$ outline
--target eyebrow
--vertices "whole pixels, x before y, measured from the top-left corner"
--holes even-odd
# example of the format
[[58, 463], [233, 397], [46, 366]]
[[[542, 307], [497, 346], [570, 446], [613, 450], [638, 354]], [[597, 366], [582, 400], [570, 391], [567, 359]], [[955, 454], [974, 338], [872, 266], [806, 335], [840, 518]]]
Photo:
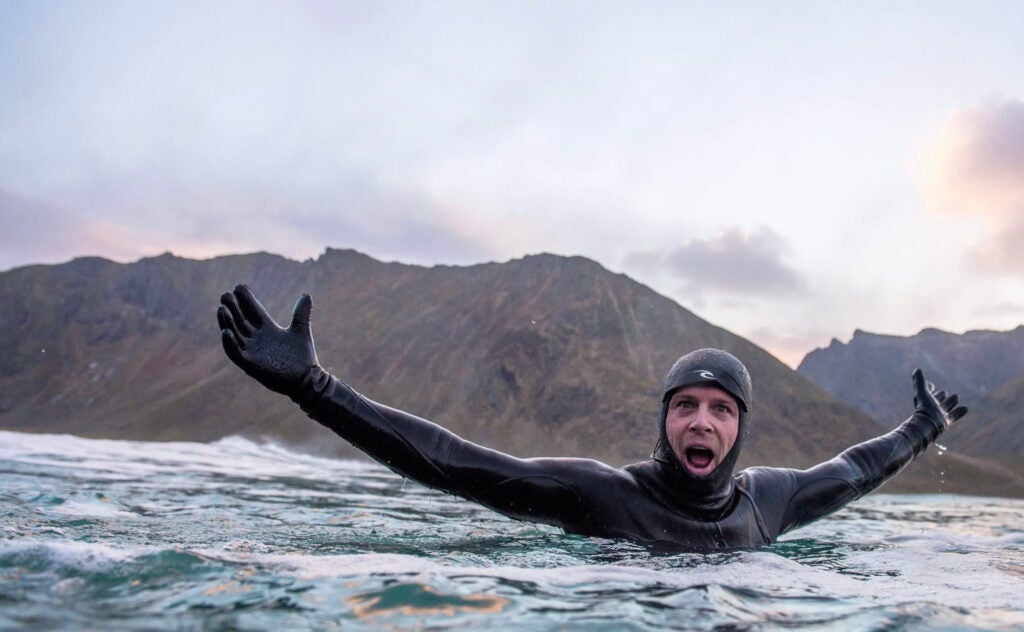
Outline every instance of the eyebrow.
[[[724, 397], [715, 397], [708, 402], [713, 405], [725, 404], [731, 408], [736, 408], [738, 407], [734, 400], [728, 397], [722, 396]], [[684, 401], [694, 401], [698, 399], [695, 395], [682, 393], [675, 395], [671, 398], [669, 403]]]
[[[696, 395], [684, 393], [680, 393], [672, 396], [671, 400], [682, 399], [687, 399], [692, 400], [699, 399]], [[731, 397], [723, 395], [724, 396], [714, 396], [709, 400], [716, 403], [721, 402], [730, 403], [734, 403]]]

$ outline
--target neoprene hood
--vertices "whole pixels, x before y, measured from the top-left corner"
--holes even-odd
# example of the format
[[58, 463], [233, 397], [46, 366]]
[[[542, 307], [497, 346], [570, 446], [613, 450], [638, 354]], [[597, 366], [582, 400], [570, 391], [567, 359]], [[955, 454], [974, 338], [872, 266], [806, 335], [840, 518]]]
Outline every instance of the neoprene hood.
[[752, 386], [750, 376], [745, 366], [735, 357], [729, 353], [721, 350], [708, 348], [691, 352], [677, 360], [668, 373], [665, 379], [662, 401], [667, 401], [674, 392], [682, 387], [705, 383], [714, 383], [734, 397], [744, 412], [749, 412], [752, 401]]

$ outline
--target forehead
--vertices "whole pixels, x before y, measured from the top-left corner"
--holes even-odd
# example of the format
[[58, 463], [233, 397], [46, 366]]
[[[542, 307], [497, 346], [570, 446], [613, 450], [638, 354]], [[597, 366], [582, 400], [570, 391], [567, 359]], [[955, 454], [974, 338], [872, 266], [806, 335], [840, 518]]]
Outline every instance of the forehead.
[[719, 400], [725, 400], [735, 405], [739, 404], [732, 395], [714, 383], [703, 383], [683, 387], [673, 393], [671, 400], [678, 400], [685, 397], [700, 399]]

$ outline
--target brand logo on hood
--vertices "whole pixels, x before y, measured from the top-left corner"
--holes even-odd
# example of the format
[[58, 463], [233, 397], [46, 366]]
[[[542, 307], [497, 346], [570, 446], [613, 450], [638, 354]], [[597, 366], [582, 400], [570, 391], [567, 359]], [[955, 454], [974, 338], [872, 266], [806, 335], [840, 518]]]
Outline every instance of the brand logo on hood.
[[703, 370], [696, 372], [700, 377], [705, 379], [712, 380], [716, 379], [715, 375], [711, 371], [707, 370]]

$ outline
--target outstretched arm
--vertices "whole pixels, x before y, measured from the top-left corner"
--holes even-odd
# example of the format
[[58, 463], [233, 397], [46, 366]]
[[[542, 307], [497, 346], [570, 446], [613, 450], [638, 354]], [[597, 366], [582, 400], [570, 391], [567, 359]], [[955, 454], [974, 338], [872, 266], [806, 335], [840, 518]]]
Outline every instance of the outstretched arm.
[[919, 368], [913, 374], [915, 413], [893, 431], [850, 448], [831, 460], [804, 471], [782, 470], [778, 475], [788, 477], [787, 498], [780, 498], [776, 507], [779, 533], [801, 526], [836, 511], [850, 502], [876, 489], [899, 472], [938, 438], [941, 433], [967, 413], [967, 408], [959, 405], [959, 396], [934, 391], [934, 386], [928, 382]]
[[289, 328], [280, 328], [248, 288], [242, 284], [223, 296], [217, 314], [225, 352], [236, 365], [270, 390], [289, 396], [310, 416], [397, 473], [434, 488], [468, 498], [514, 518], [544, 522], [578, 532], [588, 531], [589, 513], [573, 482], [608, 467], [593, 461], [574, 459], [520, 459], [468, 442], [436, 424], [367, 399], [323, 369], [316, 358], [310, 323], [312, 301], [307, 294], [298, 299]]

